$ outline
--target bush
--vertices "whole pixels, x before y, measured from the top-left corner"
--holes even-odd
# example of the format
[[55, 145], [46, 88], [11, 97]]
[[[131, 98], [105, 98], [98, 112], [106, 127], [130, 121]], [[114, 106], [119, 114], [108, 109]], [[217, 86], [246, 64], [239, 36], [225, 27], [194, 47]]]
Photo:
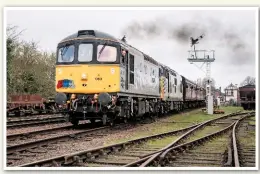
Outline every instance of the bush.
[[55, 53], [50, 53], [39, 51], [37, 43], [33, 41], [28, 42], [22, 41], [19, 38], [21, 32], [17, 32], [18, 27], [8, 26], [7, 29], [7, 37], [6, 42], [7, 48], [7, 96], [15, 94], [38, 94], [43, 96], [41, 97], [52, 97], [55, 93]]

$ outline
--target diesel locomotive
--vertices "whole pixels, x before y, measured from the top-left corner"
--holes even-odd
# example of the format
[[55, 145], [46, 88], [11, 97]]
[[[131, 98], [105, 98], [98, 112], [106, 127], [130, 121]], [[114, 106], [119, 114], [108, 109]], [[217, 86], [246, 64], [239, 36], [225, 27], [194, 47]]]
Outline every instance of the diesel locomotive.
[[57, 47], [56, 76], [56, 90], [57, 94], [55, 100], [58, 105], [65, 105], [71, 123], [77, 125], [80, 120], [88, 120], [93, 123], [97, 120], [101, 120], [105, 124], [113, 125], [116, 119], [121, 119], [126, 122], [130, 119], [134, 120], [138, 117], [155, 116], [163, 115], [172, 111], [178, 111], [190, 108], [201, 107], [205, 105], [206, 92], [204, 88], [189, 80], [172, 69], [160, 63], [151, 57], [130, 45], [126, 43], [125, 38], [118, 39], [106, 33], [95, 30], [81, 30], [67, 37], [60, 42]]

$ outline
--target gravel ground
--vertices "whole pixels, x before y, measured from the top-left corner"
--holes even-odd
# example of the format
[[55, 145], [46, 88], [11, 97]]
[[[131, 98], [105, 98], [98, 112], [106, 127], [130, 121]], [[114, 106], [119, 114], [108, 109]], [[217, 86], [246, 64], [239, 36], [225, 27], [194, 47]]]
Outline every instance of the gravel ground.
[[29, 142], [32, 142], [42, 139], [56, 137], [63, 135], [65, 135], [75, 133], [82, 132], [82, 130], [65, 129], [60, 129], [62, 130], [55, 130], [51, 132], [48, 132], [44, 134], [37, 134], [34, 136], [29, 136], [28, 138], [26, 137], [20, 137], [20, 139], [16, 139], [13, 141], [7, 141], [7, 144], [10, 145], [14, 145], [21, 144]]
[[[60, 126], [73, 125], [69, 122], [67, 123], [62, 123], [52, 124], [48, 124], [40, 126], [35, 127], [31, 127], [17, 128], [7, 129], [7, 135], [21, 133], [31, 132], [39, 130], [43, 130], [46, 129], [60, 127]], [[166, 118], [160, 118], [159, 122], [168, 122], [169, 118], [168, 117]], [[85, 123], [89, 121], [80, 121], [80, 124], [84, 124]], [[180, 114], [184, 116], [190, 113], [188, 112]], [[45, 117], [49, 116], [48, 117], [51, 115], [40, 115], [43, 116], [47, 116]], [[197, 112], [201, 109], [196, 109], [198, 110], [194, 110]], [[39, 114], [38, 116], [40, 117]]]
[[[30, 127], [18, 128], [7, 129], [7, 130], [6, 134], [8, 135], [22, 133], [32, 132], [40, 130], [48, 129], [53, 128], [64, 126], [66, 126], [73, 125], [69, 122], [64, 122], [66, 123], [58, 123], [52, 124], [54, 123], [48, 124], [47, 124], [35, 127], [35, 126]], [[88, 123], [88, 121], [80, 121], [80, 124], [84, 124]]]
[[[26, 154], [37, 155], [35, 156], [29, 157], [25, 157], [21, 160], [12, 160], [13, 164], [12, 166], [20, 165], [24, 163], [34, 162], [35, 161], [53, 157], [62, 155], [79, 151], [86, 150], [94, 148], [101, 146], [103, 146], [107, 138], [108, 137], [115, 134], [121, 134], [123, 129], [127, 132], [130, 128], [130, 130], [134, 128], [133, 127], [135, 126], [129, 125], [120, 128], [108, 131], [105, 132], [107, 133], [103, 133], [105, 137], [99, 137], [101, 136], [96, 137], [92, 137], [91, 141], [89, 141], [89, 138], [72, 139], [74, 141], [60, 142], [57, 144], [52, 145], [48, 146], [48, 149], [44, 148], [45, 149], [41, 149], [46, 151], [46, 153], [34, 153], [26, 152]], [[7, 162], [11, 162], [11, 159], [10, 161]]]
[[26, 117], [18, 117], [12, 118], [8, 117], [7, 120], [8, 121], [25, 120], [32, 119], [44, 119], [48, 118], [59, 117], [60, 116], [61, 118], [62, 114], [48, 114], [46, 115], [34, 115]]
[[7, 135], [22, 133], [31, 132], [39, 130], [41, 130], [53, 128], [64, 126], [72, 125], [72, 124], [68, 122], [69, 123], [62, 123], [52, 124], [48, 124], [40, 126], [35, 127], [31, 127], [17, 128], [7, 129]]
[[[141, 124], [124, 126], [122, 127], [107, 131], [104, 136], [92, 137], [91, 141], [89, 138], [72, 139], [72, 141], [62, 142], [58, 144], [50, 145], [45, 153], [33, 153], [37, 156], [33, 157], [26, 157], [21, 160], [14, 160], [12, 166], [20, 165], [26, 163], [35, 162], [33, 161], [41, 160], [58, 156], [85, 150], [87, 150], [110, 144], [112, 144], [124, 141], [131, 139], [139, 138], [145, 136], [176, 130], [190, 126], [195, 124], [194, 120], [187, 120], [184, 122], [176, 122], [172, 121], [176, 115], [168, 117], [156, 121], [156, 122], [148, 124]], [[177, 116], [183, 118], [183, 116], [189, 116], [194, 115], [189, 113], [177, 114]], [[33, 128], [27, 128], [27, 132], [28, 131]], [[199, 110], [195, 110], [195, 112], [199, 112]], [[202, 123], [202, 120], [197, 121]], [[26, 152], [26, 154], [32, 154], [27, 152]], [[49, 124], [45, 126], [50, 126]], [[21, 132], [21, 129], [18, 130]], [[205, 119], [208, 120], [209, 118]], [[194, 111], [191, 112], [194, 113]], [[196, 115], [195, 118], [196, 120]], [[57, 124], [60, 125], [62, 124]], [[12, 161], [7, 161], [10, 162]]]

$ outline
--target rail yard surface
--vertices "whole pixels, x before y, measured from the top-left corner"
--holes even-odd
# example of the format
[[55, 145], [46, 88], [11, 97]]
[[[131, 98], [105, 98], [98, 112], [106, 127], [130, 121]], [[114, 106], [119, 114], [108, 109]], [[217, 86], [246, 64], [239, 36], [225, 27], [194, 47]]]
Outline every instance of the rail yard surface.
[[[113, 127], [107, 126], [103, 126], [101, 121], [94, 124], [87, 122], [82, 122], [76, 129], [71, 123], [47, 124], [39, 127], [31, 126], [23, 128], [7, 128], [7, 166], [12, 167], [16, 166], [29, 167], [35, 166], [44, 167], [67, 166], [76, 167], [132, 167], [164, 166], [169, 167], [192, 167], [196, 166], [213, 167], [221, 167], [234, 166], [234, 159], [233, 155], [229, 156], [234, 152], [231, 133], [236, 122], [238, 122], [236, 127], [237, 147], [239, 161], [241, 166], [250, 166], [251, 167], [255, 165], [255, 126], [254, 112], [243, 111], [243, 108], [233, 107], [224, 107], [226, 114], [208, 115], [197, 109], [191, 111], [165, 116], [155, 120], [148, 119], [134, 124], [130, 123], [119, 123]], [[217, 133], [222, 131], [223, 134]]]

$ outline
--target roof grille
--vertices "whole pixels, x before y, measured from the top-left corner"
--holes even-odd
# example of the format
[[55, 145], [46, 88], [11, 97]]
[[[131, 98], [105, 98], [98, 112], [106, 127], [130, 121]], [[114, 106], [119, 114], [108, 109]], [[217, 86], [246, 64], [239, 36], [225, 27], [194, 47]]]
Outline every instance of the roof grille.
[[78, 37], [84, 35], [95, 36], [95, 34], [94, 30], [79, 30], [78, 33]]

